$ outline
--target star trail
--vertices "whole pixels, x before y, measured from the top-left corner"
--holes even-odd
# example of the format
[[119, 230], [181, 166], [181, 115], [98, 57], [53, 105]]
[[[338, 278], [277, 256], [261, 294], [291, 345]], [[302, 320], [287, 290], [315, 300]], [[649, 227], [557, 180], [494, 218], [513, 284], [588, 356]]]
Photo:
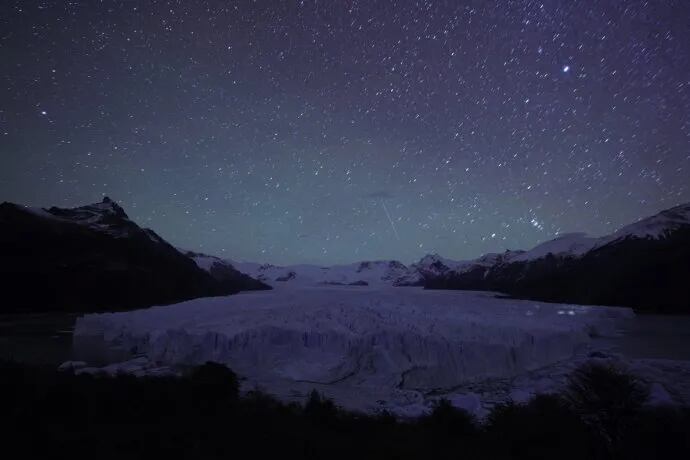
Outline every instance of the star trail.
[[279, 263], [345, 263], [357, 260], [394, 258], [407, 263], [433, 251], [456, 260], [530, 246], [565, 232], [581, 231], [600, 236], [637, 219], [690, 200], [690, 3], [681, 1], [105, 1], [3, 1], [0, 7], [0, 199], [35, 206], [75, 206], [100, 200], [106, 194], [121, 204], [133, 220], [156, 231], [174, 245], [235, 259]]

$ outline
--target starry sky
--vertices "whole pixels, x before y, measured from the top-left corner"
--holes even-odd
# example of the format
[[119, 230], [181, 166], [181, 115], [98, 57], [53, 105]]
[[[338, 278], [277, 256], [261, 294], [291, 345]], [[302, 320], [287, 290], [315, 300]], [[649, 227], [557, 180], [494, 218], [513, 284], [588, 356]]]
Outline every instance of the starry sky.
[[0, 199], [35, 206], [75, 206], [100, 200], [104, 194], [119, 202], [136, 222], [155, 230], [174, 245], [235, 259], [279, 263], [345, 263], [357, 260], [394, 258], [409, 263], [433, 251], [455, 260], [530, 246], [565, 232], [581, 231], [600, 236], [637, 219], [690, 200], [690, 2], [683, 0], [403, 1], [344, 0], [264, 1], [179, 0], [23, 1], [2, 0], [0, 10]]

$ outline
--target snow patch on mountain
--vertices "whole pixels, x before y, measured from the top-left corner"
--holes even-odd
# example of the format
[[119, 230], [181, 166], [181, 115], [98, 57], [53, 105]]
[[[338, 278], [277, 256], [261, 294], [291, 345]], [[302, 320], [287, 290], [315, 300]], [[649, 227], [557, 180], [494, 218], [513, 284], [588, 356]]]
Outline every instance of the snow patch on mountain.
[[215, 266], [226, 265], [250, 276], [273, 286], [288, 284], [296, 286], [341, 285], [370, 285], [417, 286], [424, 285], [425, 280], [443, 277], [452, 273], [461, 274], [475, 271], [486, 276], [493, 268], [512, 263], [532, 262], [551, 255], [564, 258], [580, 258], [592, 250], [626, 238], [661, 238], [682, 227], [690, 225], [690, 203], [670, 209], [626, 227], [611, 235], [598, 238], [589, 236], [584, 233], [574, 233], [562, 234], [556, 238], [539, 244], [529, 250], [510, 250], [500, 253], [489, 253], [473, 260], [452, 260], [436, 254], [429, 254], [409, 266], [394, 260], [386, 261], [368, 261], [342, 265], [324, 266], [304, 264], [281, 266], [248, 262], [237, 262], [197, 253], [192, 256], [199, 267], [209, 271]]
[[551, 255], [558, 257], [581, 257], [593, 250], [629, 238], [643, 238], [658, 239], [665, 238], [678, 229], [690, 227], [690, 204], [684, 204], [661, 212], [658, 214], [624, 227], [610, 235], [599, 237], [591, 237], [583, 233], [573, 233], [561, 234], [557, 238], [541, 243], [527, 251], [506, 251], [502, 253], [488, 253], [474, 260], [462, 261], [454, 261], [435, 254], [425, 256], [417, 263], [411, 266], [423, 276], [429, 278], [439, 277], [451, 272], [461, 274], [477, 268], [489, 268], [510, 263], [535, 261]]
[[437, 276], [442, 275], [450, 271], [460, 271], [471, 262], [465, 261], [457, 261], [445, 258], [437, 254], [428, 254], [419, 260], [419, 262], [412, 264], [411, 268], [423, 276]]
[[653, 216], [642, 219], [639, 221], [623, 227], [612, 234], [601, 238], [598, 246], [602, 246], [606, 244], [628, 238], [653, 239], [659, 239], [667, 237], [672, 232], [685, 227], [690, 227], [690, 203], [686, 203], [663, 211]]
[[230, 263], [218, 257], [186, 250], [182, 249], [178, 249], [180, 252], [189, 257], [196, 263], [198, 267], [208, 272], [216, 265], [225, 265]]
[[600, 239], [587, 236], [585, 233], [570, 233], [568, 234], [563, 234], [552, 240], [542, 243], [527, 251], [516, 254], [508, 260], [512, 262], [536, 260], [547, 256], [550, 254], [556, 256], [575, 257], [582, 256], [597, 245]]
[[164, 241], [151, 229], [141, 228], [129, 218], [122, 207], [106, 196], [101, 202], [73, 208], [61, 208], [55, 207], [45, 208], [23, 207], [25, 211], [41, 218], [76, 224], [117, 238], [126, 238], [142, 231], [154, 243], [161, 243]]

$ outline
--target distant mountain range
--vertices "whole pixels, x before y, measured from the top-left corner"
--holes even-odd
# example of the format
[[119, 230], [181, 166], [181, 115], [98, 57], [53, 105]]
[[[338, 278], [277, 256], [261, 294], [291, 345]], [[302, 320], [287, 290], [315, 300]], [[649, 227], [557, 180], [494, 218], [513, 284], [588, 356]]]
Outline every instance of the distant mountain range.
[[407, 266], [397, 261], [372, 261], [326, 267], [310, 265], [277, 266], [266, 264], [224, 262], [243, 272], [274, 286], [287, 283], [307, 284], [423, 286], [429, 289], [454, 289], [499, 291], [514, 297], [555, 302], [628, 306], [640, 311], [672, 313], [690, 313], [690, 288], [686, 283], [690, 282], [690, 203], [670, 209], [622, 228], [610, 235], [596, 238], [580, 233], [565, 234], [526, 251], [520, 250], [488, 254], [473, 260], [457, 261], [444, 258], [436, 254], [427, 255], [418, 262]]
[[613, 234], [599, 238], [592, 238], [579, 234], [566, 235], [539, 245], [528, 251], [509, 251], [503, 254], [488, 256], [468, 263], [448, 264], [441, 261], [440, 271], [425, 277], [425, 287], [433, 289], [459, 289], [500, 291], [519, 298], [571, 303], [630, 306], [639, 311], [670, 313], [690, 313], [690, 203], [667, 210], [622, 228]]
[[46, 209], [30, 208], [10, 203], [0, 203], [0, 247], [2, 251], [2, 263], [0, 267], [0, 284], [3, 298], [1, 312], [54, 311], [96, 311], [129, 309], [177, 302], [197, 297], [233, 294], [244, 289], [269, 289], [266, 285], [230, 268], [209, 272], [201, 269], [186, 255], [181, 253], [150, 229], [142, 228], [130, 220], [122, 208], [107, 197], [100, 203], [70, 209], [52, 208]]
[[610, 235], [595, 238], [579, 233], [565, 234], [530, 249], [487, 254], [474, 260], [455, 261], [431, 253], [409, 267], [396, 260], [368, 261], [336, 266], [300, 265], [281, 266], [234, 261], [192, 251], [176, 249], [151, 230], [140, 227], [130, 220], [122, 208], [107, 197], [100, 203], [69, 209], [54, 208], [45, 209], [31, 208], [9, 203], [0, 204], [0, 246], [3, 252], [3, 263], [0, 269], [2, 290], [7, 301], [1, 311], [41, 311], [48, 310], [93, 311], [138, 308], [181, 301], [196, 297], [233, 294], [241, 290], [268, 289], [272, 286], [294, 285], [391, 286], [423, 286], [428, 289], [455, 289], [496, 291], [520, 298], [568, 303], [629, 306], [641, 311], [690, 314], [690, 203], [675, 207], [622, 228]]

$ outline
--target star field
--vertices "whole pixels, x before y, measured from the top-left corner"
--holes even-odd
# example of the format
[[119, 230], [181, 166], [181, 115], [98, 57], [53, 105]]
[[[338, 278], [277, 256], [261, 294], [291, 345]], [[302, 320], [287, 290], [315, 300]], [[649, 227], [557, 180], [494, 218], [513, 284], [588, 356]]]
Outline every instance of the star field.
[[0, 7], [0, 57], [4, 66], [0, 82], [0, 199], [38, 206], [74, 206], [100, 200], [104, 193], [119, 201], [134, 221], [152, 228], [175, 245], [241, 260], [280, 263], [344, 263], [356, 260], [394, 258], [407, 263], [433, 251], [457, 259], [530, 246], [563, 232], [582, 231], [597, 235], [690, 199], [690, 3], [681, 1], [160, 1], [4, 1]]

